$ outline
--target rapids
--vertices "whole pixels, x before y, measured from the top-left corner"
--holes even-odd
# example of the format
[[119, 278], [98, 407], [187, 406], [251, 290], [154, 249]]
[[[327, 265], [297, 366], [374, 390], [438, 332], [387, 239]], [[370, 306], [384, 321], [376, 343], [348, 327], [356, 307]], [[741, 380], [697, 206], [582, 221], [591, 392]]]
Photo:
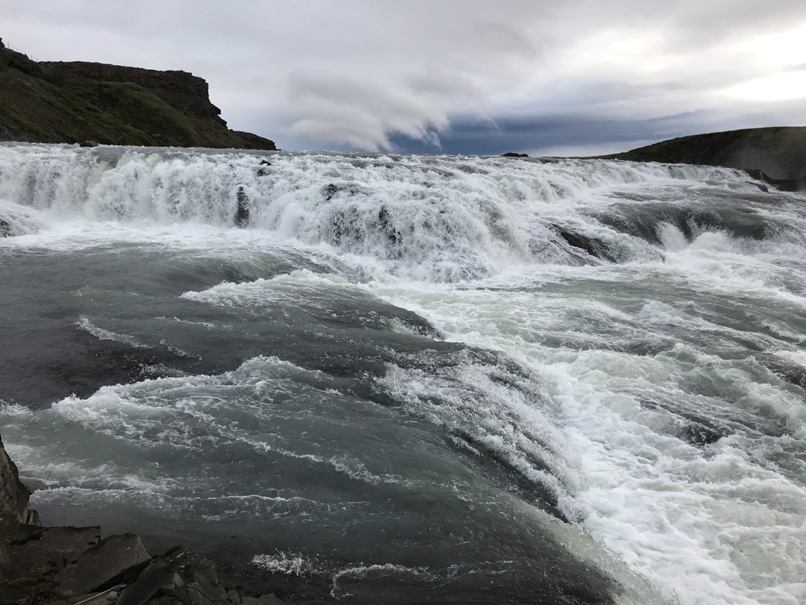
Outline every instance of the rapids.
[[106, 532], [137, 531], [156, 549], [182, 542], [211, 554], [231, 580], [354, 603], [721, 603], [795, 605], [806, 595], [806, 196], [765, 190], [743, 172], [717, 168], [588, 160], [254, 152], [4, 144], [0, 153], [0, 420], [4, 442], [34, 494], [32, 502], [47, 523], [101, 524]]

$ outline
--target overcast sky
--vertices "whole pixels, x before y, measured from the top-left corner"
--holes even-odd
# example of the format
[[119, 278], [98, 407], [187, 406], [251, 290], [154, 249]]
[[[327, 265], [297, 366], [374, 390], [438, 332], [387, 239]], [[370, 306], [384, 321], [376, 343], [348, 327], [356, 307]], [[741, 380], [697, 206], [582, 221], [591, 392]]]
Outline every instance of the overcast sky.
[[211, 96], [231, 128], [251, 131], [272, 139], [283, 149], [324, 149], [495, 154], [507, 151], [562, 155], [591, 154], [625, 150], [662, 139], [701, 132], [771, 125], [806, 125], [806, 0], [563, 0], [284, 0], [138, 0], [0, 0], [0, 35], [7, 45], [38, 60], [87, 60], [160, 69], [183, 69], [208, 80]]

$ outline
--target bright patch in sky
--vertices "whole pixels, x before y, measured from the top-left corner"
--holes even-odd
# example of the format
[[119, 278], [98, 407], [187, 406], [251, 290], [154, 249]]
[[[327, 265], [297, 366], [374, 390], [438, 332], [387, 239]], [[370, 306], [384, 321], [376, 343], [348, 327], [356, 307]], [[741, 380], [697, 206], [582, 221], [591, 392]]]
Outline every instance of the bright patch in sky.
[[795, 71], [778, 73], [746, 81], [728, 88], [724, 92], [729, 96], [742, 99], [765, 102], [784, 101], [806, 99], [806, 69]]

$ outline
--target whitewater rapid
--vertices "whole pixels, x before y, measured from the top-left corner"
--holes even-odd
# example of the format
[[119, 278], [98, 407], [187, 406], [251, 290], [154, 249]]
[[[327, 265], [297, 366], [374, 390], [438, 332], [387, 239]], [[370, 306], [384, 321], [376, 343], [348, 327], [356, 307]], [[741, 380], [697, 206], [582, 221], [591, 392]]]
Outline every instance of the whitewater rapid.
[[[256, 153], [0, 144], [0, 222], [10, 237], [0, 238], [4, 343], [0, 416], [5, 444], [35, 492], [33, 500], [45, 519], [68, 523], [101, 523], [113, 530], [166, 535], [208, 549], [242, 549], [252, 567], [299, 584], [322, 582], [330, 596], [350, 602], [404, 602], [408, 593], [436, 602], [460, 598], [519, 603], [560, 595], [569, 603], [798, 603], [806, 600], [806, 202], [802, 194], [767, 192], [744, 173], [728, 169], [570, 159], [534, 160], [477, 157]], [[246, 226], [235, 226], [240, 206], [248, 211]]]

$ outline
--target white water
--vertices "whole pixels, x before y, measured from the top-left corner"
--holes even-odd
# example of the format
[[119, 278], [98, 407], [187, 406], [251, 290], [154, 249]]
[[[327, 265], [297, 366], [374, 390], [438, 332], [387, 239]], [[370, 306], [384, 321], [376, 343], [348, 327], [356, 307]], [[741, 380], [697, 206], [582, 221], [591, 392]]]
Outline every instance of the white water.
[[[567, 160], [547, 164], [491, 158], [215, 154], [191, 152], [89, 151], [63, 147], [0, 145], [0, 217], [22, 226], [0, 245], [15, 249], [78, 250], [115, 242], [135, 242], [244, 260], [261, 248], [305, 254], [330, 269], [322, 276], [303, 269], [276, 277], [185, 292], [183, 299], [258, 313], [279, 304], [302, 304], [313, 292], [376, 297], [425, 316], [448, 339], [505, 353], [529, 371], [515, 390], [471, 360], [443, 373], [391, 366], [380, 382], [416, 417], [473, 435], [475, 442], [502, 456], [515, 470], [558, 495], [560, 511], [632, 569], [679, 603], [797, 604], [806, 601], [806, 405], [803, 387], [785, 379], [769, 359], [802, 376], [806, 365], [806, 198], [792, 194], [763, 194], [742, 174], [724, 169]], [[64, 400], [49, 412], [100, 430], [142, 436], [142, 426], [116, 428], [116, 423], [161, 412], [149, 397], [132, 394], [132, 387], [109, 387], [88, 400]], [[657, 220], [655, 244], [599, 219], [655, 204], [667, 209], [728, 208], [723, 228], [690, 222], [691, 238], [664, 215]], [[728, 431], [720, 439], [698, 446], [680, 437], [691, 415], [714, 421]], [[617, 263], [590, 256], [558, 236], [556, 225], [604, 242]], [[729, 222], [742, 210], [772, 226], [764, 239], [738, 236]], [[312, 565], [300, 556], [279, 554], [257, 560], [293, 575]], [[79, 323], [97, 337], [140, 344], [137, 337], [104, 328], [83, 317]], [[251, 218], [248, 230], [233, 229], [239, 186], [249, 198]], [[383, 565], [345, 568], [332, 584], [338, 594], [338, 580], [383, 571]], [[3, 411], [4, 421], [28, 416], [12, 406]], [[69, 477], [73, 470], [40, 468], [40, 474]], [[36, 469], [36, 454], [19, 449], [17, 455]], [[259, 177], [259, 158], [273, 162]], [[345, 472], [366, 470], [358, 459]], [[301, 455], [337, 460], [311, 450]], [[411, 567], [407, 574], [431, 573]]]

